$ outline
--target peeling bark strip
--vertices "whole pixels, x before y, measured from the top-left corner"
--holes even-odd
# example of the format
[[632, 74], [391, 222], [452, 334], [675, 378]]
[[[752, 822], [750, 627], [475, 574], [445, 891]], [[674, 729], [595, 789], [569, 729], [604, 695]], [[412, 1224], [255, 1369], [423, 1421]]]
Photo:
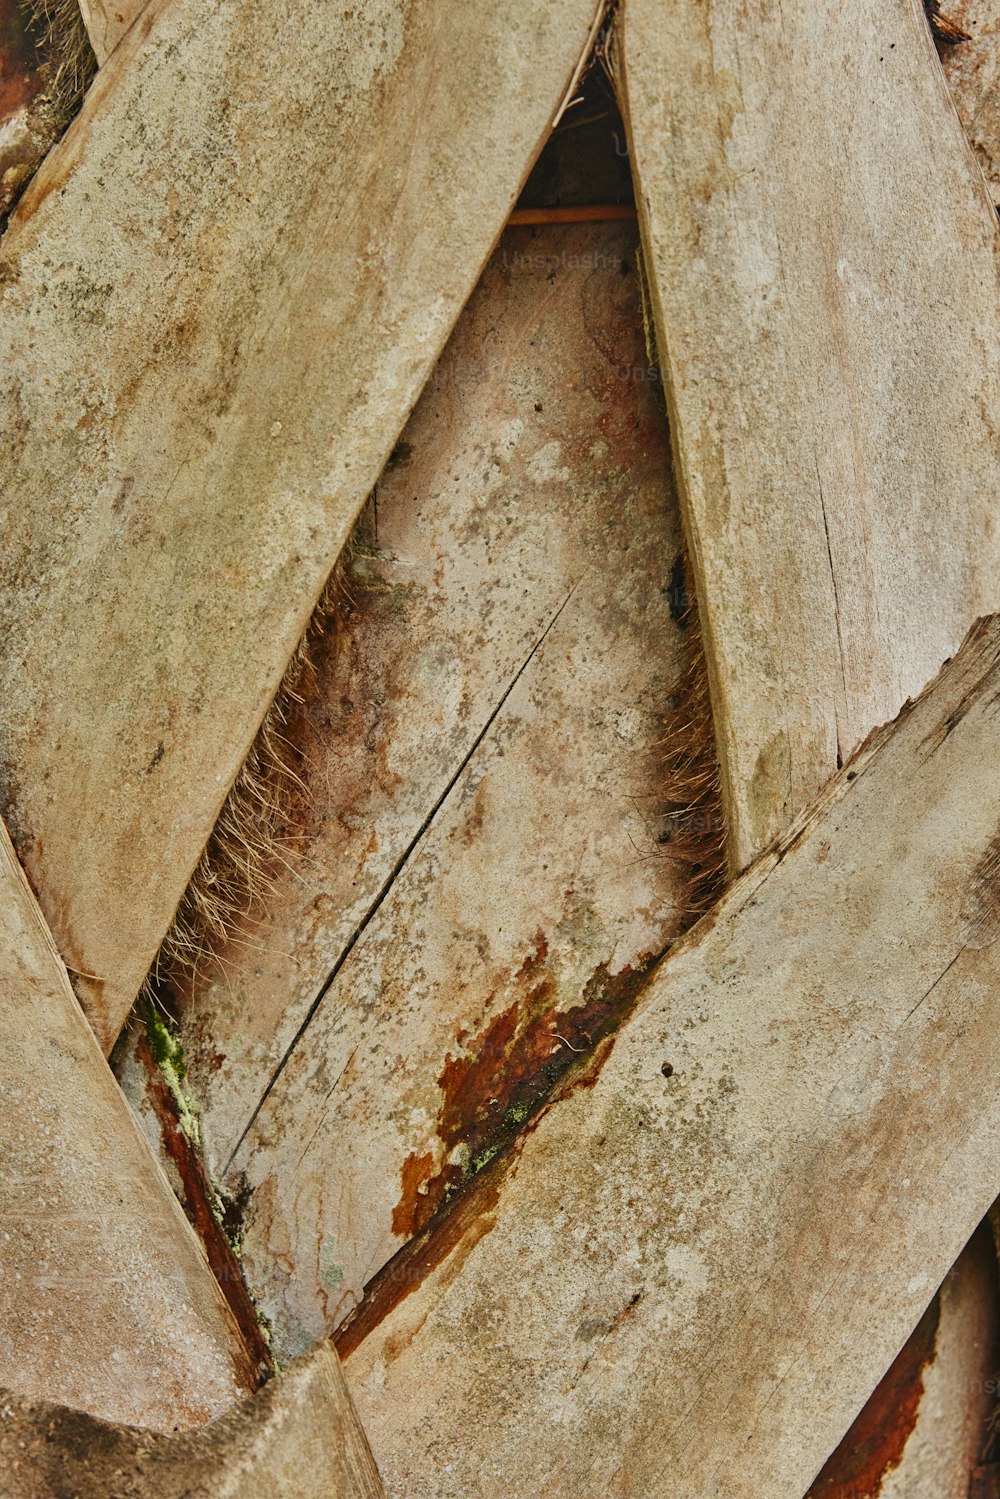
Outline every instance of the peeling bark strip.
[[739, 869], [807, 803], [874, 724], [890, 718], [956, 648], [974, 618], [1000, 605], [1000, 525], [997, 518], [1000, 358], [995, 217], [951, 106], [926, 21], [914, 0], [851, 9], [796, 3], [750, 8], [728, 0], [623, 0], [619, 52], [639, 209], [710, 668], [734, 864]]
[[[604, 226], [507, 233], [416, 412], [378, 496], [379, 557], [348, 615], [342, 657], [328, 665], [312, 705], [307, 779], [316, 799], [308, 844], [282, 881], [267, 925], [239, 935], [219, 980], [181, 1011], [193, 1090], [205, 1085], [204, 1128], [215, 1170], [235, 1197], [250, 1197], [243, 1226], [243, 1263], [283, 1359], [339, 1325], [383, 1263], [455, 1201], [537, 1113], [581, 1054], [599, 1046], [629, 1010], [652, 965], [681, 928], [685, 870], [675, 857], [662, 789], [663, 715], [685, 660], [685, 633], [670, 615], [669, 566], [681, 543], [661, 391], [645, 367], [632, 228]], [[228, 1091], [235, 1084], [250, 1107], [239, 1120]], [[261, 1014], [282, 1044], [270, 1054]]]
[[853, 1424], [850, 1435], [826, 1463], [810, 1489], [807, 1499], [841, 1499], [845, 1493], [857, 1495], [861, 1499], [877, 1499], [885, 1476], [898, 1468], [915, 1427], [924, 1391], [924, 1373], [935, 1356], [940, 1313], [939, 1299], [936, 1294], [926, 1312]]
[[166, 1430], [198, 1424], [219, 1413], [254, 1384], [251, 1365], [235, 1324], [183, 1215], [151, 1156], [87, 1025], [5, 831], [0, 827], [0, 1169], [4, 1185], [0, 1293], [0, 1384], [32, 1397], [55, 1399], [112, 1420]]
[[931, 690], [870, 741], [809, 812], [660, 966], [591, 1090], [572, 1095], [543, 1117], [502, 1185], [486, 1232], [463, 1258], [461, 1245], [410, 1292], [348, 1359], [352, 1389], [390, 1493], [414, 1496], [589, 1494], [798, 1499], [881, 1375], [1000, 1186], [1000, 1030], [996, 1022], [1000, 945], [968, 947], [965, 898], [1000, 823], [1000, 620], [979, 625]]
[[227, 1235], [220, 1202], [198, 1150], [186, 1131], [177, 1102], [166, 1080], [157, 1067], [146, 1035], [140, 1035], [137, 1041], [138, 1060], [144, 1068], [149, 1100], [155, 1111], [159, 1129], [157, 1145], [174, 1168], [180, 1202], [205, 1251], [211, 1269], [238, 1326], [258, 1382], [262, 1382], [274, 1373], [274, 1363], [264, 1330], [245, 1285], [238, 1257]]
[[276, 46], [274, 9], [261, 0], [153, 1], [94, 82], [83, 112], [21, 201], [0, 253], [0, 509], [6, 537], [0, 569], [0, 784], [17, 843], [100, 1041], [112, 1044], [329, 570], [501, 228], [588, 36], [595, 0], [534, 0], [514, 6], [397, 0], [284, 8]]
[[[0, 1493], [7, 1499], [53, 1499], [71, 1492], [74, 1499], [274, 1499], [380, 1499], [383, 1490], [333, 1349], [323, 1343], [256, 1395], [199, 1432], [163, 1436], [101, 1421], [44, 1401], [27, 1401], [0, 1389]], [[3, 1481], [16, 1473], [13, 1488]]]

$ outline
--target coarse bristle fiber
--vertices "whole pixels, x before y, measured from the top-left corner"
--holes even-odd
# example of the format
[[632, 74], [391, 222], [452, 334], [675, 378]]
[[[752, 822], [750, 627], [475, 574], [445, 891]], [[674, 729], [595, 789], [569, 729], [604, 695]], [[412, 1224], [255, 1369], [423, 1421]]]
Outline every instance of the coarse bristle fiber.
[[[666, 805], [663, 840], [684, 872], [680, 904], [682, 927], [687, 928], [712, 907], [724, 890], [730, 872], [717, 749], [707, 667], [690, 557], [685, 549], [675, 562], [671, 584], [671, 614], [684, 633], [687, 662], [672, 691], [663, 744], [663, 792]], [[636, 260], [647, 361], [651, 368], [660, 368], [652, 301], [644, 256], [640, 247]]]
[[728, 876], [728, 859], [719, 770], [706, 662], [688, 559], [683, 557], [683, 603], [677, 622], [684, 629], [687, 662], [671, 693], [663, 749], [663, 789], [665, 805], [665, 830], [663, 836], [671, 857], [684, 871], [680, 904], [684, 928], [706, 913], [724, 891]]
[[259, 915], [279, 869], [287, 865], [287, 851], [294, 845], [295, 805], [306, 795], [298, 754], [287, 732], [292, 719], [316, 690], [316, 658], [320, 642], [330, 635], [340, 636], [345, 608], [350, 603], [349, 578], [353, 558], [371, 548], [365, 539], [370, 518], [367, 506], [334, 568], [228, 796], [146, 980], [140, 998], [163, 1005], [166, 989], [182, 992], [194, 986], [209, 964], [222, 966], [221, 951], [243, 923]]
[[77, 0], [20, 0], [22, 10], [42, 58], [45, 81], [45, 95], [53, 115], [61, 128], [65, 128], [79, 109], [84, 95], [97, 70], [97, 64]]

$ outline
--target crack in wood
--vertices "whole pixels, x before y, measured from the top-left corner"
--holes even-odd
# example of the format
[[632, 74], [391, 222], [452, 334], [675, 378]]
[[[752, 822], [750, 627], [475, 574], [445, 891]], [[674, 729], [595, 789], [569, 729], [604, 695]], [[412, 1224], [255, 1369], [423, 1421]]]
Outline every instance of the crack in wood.
[[539, 651], [583, 580], [583, 573], [568, 591], [514, 675], [448, 781], [395, 863], [366, 912], [347, 941], [270, 1078], [227, 1160], [222, 1175], [228, 1174], [236, 1156], [278, 1081], [304, 1037], [328, 993], [351, 954], [373, 920], [486, 737], [527, 669]]

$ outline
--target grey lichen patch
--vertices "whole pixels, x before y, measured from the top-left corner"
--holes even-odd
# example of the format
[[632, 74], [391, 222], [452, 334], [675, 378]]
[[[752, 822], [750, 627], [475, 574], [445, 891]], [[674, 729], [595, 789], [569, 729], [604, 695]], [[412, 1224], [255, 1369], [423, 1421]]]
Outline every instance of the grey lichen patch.
[[338, 1257], [339, 1251], [335, 1240], [332, 1236], [326, 1235], [321, 1245], [319, 1259], [320, 1279], [323, 1286], [330, 1291], [336, 1291], [344, 1280], [345, 1268]]

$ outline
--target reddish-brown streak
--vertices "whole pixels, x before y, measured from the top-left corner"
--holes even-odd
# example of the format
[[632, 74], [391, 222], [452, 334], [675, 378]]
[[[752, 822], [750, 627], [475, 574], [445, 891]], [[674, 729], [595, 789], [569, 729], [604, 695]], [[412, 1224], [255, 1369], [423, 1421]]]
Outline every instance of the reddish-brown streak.
[[601, 964], [585, 986], [582, 1004], [562, 1011], [556, 1004], [558, 982], [544, 969], [549, 949], [543, 932], [536, 933], [535, 945], [513, 977], [524, 993], [493, 1019], [459, 1056], [448, 1055], [438, 1079], [442, 1100], [438, 1115], [437, 1131], [446, 1165], [436, 1172], [431, 1152], [411, 1153], [402, 1167], [402, 1193], [392, 1215], [393, 1231], [409, 1239], [431, 1222], [465, 1181], [507, 1144], [534, 1117], [581, 1053], [590, 1053], [620, 1023], [656, 957], [647, 954], [636, 971], [629, 967], [612, 977]]
[[632, 1011], [661, 954], [647, 955], [636, 970], [628, 967], [613, 976], [600, 964], [584, 988], [582, 1004], [562, 1012], [542, 1002], [549, 997], [551, 980], [538, 978], [549, 949], [542, 933], [515, 976], [531, 985], [524, 1000], [517, 1001], [487, 1026], [464, 1059], [447, 1058], [440, 1081], [445, 1094], [439, 1114], [439, 1129], [444, 1145], [467, 1144], [473, 1164], [477, 1155], [489, 1155], [488, 1165], [477, 1171], [448, 1166], [434, 1177], [423, 1177], [428, 1156], [412, 1155], [403, 1168], [403, 1194], [392, 1221], [414, 1236], [373, 1278], [355, 1315], [334, 1337], [344, 1358], [435, 1269], [449, 1261], [446, 1273], [452, 1279], [480, 1239], [491, 1230], [502, 1183], [525, 1138], [540, 1121], [547, 1107], [580, 1087], [592, 1087], [612, 1048], [617, 1029]]
[[175, 1099], [156, 1065], [145, 1036], [140, 1036], [136, 1051], [147, 1071], [150, 1085], [149, 1095], [156, 1109], [164, 1148], [178, 1174], [182, 1189], [182, 1205], [205, 1250], [210, 1266], [237, 1324], [246, 1353], [246, 1367], [238, 1372], [247, 1390], [256, 1390], [275, 1371], [271, 1352], [246, 1287], [239, 1262], [212, 1210], [213, 1192], [205, 1167], [182, 1128]]
[[912, 1335], [871, 1396], [843, 1442], [830, 1457], [809, 1491], [806, 1499], [838, 1499], [847, 1493], [861, 1499], [875, 1499], [887, 1474], [899, 1465], [908, 1439], [914, 1428], [924, 1387], [924, 1370], [934, 1357], [941, 1299], [937, 1294]]

